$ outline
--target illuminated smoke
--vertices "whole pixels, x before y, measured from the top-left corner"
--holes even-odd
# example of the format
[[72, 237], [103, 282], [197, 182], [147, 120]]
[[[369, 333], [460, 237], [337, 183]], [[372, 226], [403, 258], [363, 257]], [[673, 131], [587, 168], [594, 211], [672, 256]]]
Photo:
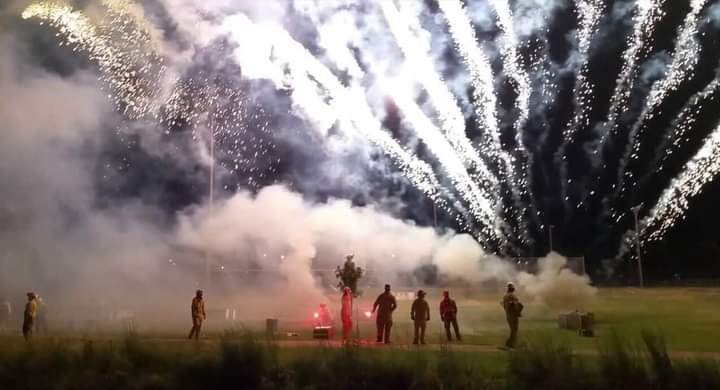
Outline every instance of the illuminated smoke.
[[[514, 214], [524, 239], [527, 240], [527, 227], [526, 222], [520, 210], [522, 207], [520, 197], [528, 192], [529, 183], [524, 176], [522, 180], [518, 180], [515, 174], [515, 159], [502, 149], [496, 111], [497, 99], [495, 94], [492, 70], [488, 59], [477, 43], [477, 39], [470, 20], [460, 2], [451, 0], [438, 2], [441, 10], [447, 21], [454, 43], [470, 73], [475, 103], [474, 109], [479, 125], [489, 134], [481, 139], [481, 149], [484, 155], [488, 156], [497, 166], [502, 168], [502, 174], [511, 184], [511, 192], [516, 206], [515, 209], [505, 210], [506, 214]], [[527, 169], [522, 169], [523, 174], [527, 173]]]
[[442, 136], [436, 127], [407, 94], [407, 88], [392, 88], [398, 91], [394, 95], [396, 102], [410, 124], [442, 163], [454, 185], [470, 205], [470, 209], [481, 225], [483, 235], [494, 241], [498, 240], [498, 231], [484, 221], [491, 221], [496, 214], [495, 205], [478, 187], [471, 179], [464, 168], [461, 161], [448, 143]]
[[[266, 58], [268, 66], [273, 66], [279, 69], [288, 68], [289, 72], [283, 81], [303, 96], [312, 96], [312, 92], [308, 90], [314, 82], [314, 93], [321, 93], [329, 99], [328, 105], [333, 108], [326, 113], [342, 120], [345, 128], [362, 135], [375, 144], [394, 159], [410, 181], [442, 207], [446, 207], [439, 195], [440, 186], [431, 167], [400, 146], [387, 132], [383, 131], [381, 123], [373, 114], [366, 100], [364, 90], [358, 86], [346, 88], [331, 71], [279, 26], [271, 24], [258, 25], [243, 17], [234, 17], [226, 21], [232, 35], [241, 39], [249, 33], [253, 36], [262, 36], [271, 48], [263, 53], [254, 53], [258, 56], [273, 54], [273, 58]], [[242, 62], [247, 56], [238, 56], [238, 61]], [[252, 57], [251, 61], [260, 61], [258, 57]], [[310, 77], [314, 80], [309, 82], [306, 77]], [[333, 120], [328, 119], [327, 124]]]
[[[394, 6], [392, 1], [383, 1], [379, 4], [387, 20], [389, 27], [406, 57], [407, 63], [412, 65], [406, 67], [406, 71], [411, 73], [427, 91], [430, 99], [437, 111], [443, 132], [456, 152], [469, 167], [479, 170], [480, 181], [490, 183], [497, 190], [497, 180], [482, 160], [466, 136], [465, 131], [465, 119], [461, 110], [447, 85], [439, 76], [431, 60], [429, 42], [421, 37], [429, 34], [418, 25], [413, 25], [413, 21], [418, 20], [416, 15], [404, 15]], [[407, 2], [403, 2], [405, 14], [408, 13]]]
[[[455, 48], [467, 69], [472, 85], [475, 117], [483, 133], [477, 145], [467, 138], [462, 107], [434, 63], [431, 44], [437, 36], [421, 27], [420, 3], [397, 1], [366, 2], [297, 0], [292, 3], [317, 26], [316, 47], [305, 47], [280, 25], [279, 18], [252, 18], [234, 8], [220, 14], [210, 4], [207, 26], [183, 25], [191, 33], [198, 28], [198, 47], [229, 33], [235, 61], [240, 65], [245, 79], [266, 79], [291, 96], [292, 106], [323, 138], [336, 129], [353, 141], [371, 141], [394, 160], [407, 179], [455, 219], [461, 227], [477, 233], [485, 246], [504, 245], [510, 235], [527, 235], [525, 210], [533, 210], [536, 201], [529, 192], [528, 153], [522, 141], [525, 124], [535, 106], [534, 95], [546, 100], [536, 106], [547, 107], [558, 90], [546, 46], [530, 54], [529, 64], [523, 64], [520, 53], [527, 43], [519, 39], [527, 29], [522, 23], [526, 4], [517, 5], [515, 20], [508, 0], [490, 0], [500, 33], [499, 46], [503, 70], [518, 98], [514, 101], [517, 118], [512, 128], [518, 149], [503, 151], [499, 124], [498, 97], [487, 49], [478, 39], [461, 1], [450, 0], [438, 2]], [[263, 109], [234, 84], [218, 82], [212, 75], [178, 76], [186, 64], [168, 64], [172, 57], [161, 54], [168, 48], [154, 41], [154, 26], [144, 18], [141, 5], [125, 0], [98, 0], [106, 12], [94, 19], [59, 2], [37, 2], [23, 11], [23, 18], [35, 18], [56, 28], [61, 44], [83, 52], [98, 65], [101, 80], [108, 86], [108, 96], [128, 118], [159, 121], [167, 131], [180, 125], [189, 127], [200, 141], [208, 142], [208, 136], [229, 148], [233, 158], [226, 169], [254, 174], [253, 161], [274, 151], [274, 145], [250, 133], [248, 123], [259, 124], [261, 134], [270, 131]], [[633, 176], [622, 176], [624, 167], [637, 158], [647, 126], [669, 94], [692, 77], [699, 58], [698, 21], [706, 0], [691, 0], [689, 13], [680, 29], [666, 76], [653, 84], [641, 113], [630, 132], [631, 142], [620, 164], [618, 182], [627, 184], [619, 194], [636, 186]], [[597, 128], [599, 139], [593, 152], [597, 154], [617, 132], [619, 119], [629, 108], [629, 99], [645, 54], [652, 50], [650, 39], [658, 21], [663, 15], [664, 0], [643, 0], [635, 3], [634, 26], [627, 43], [606, 118]], [[600, 0], [578, 0], [578, 68], [573, 93], [573, 118], [566, 125], [556, 157], [560, 166], [563, 196], [567, 200], [567, 145], [573, 142], [578, 131], [591, 126], [589, 115], [593, 89], [588, 76], [588, 57], [604, 8]], [[717, 172], [710, 158], [700, 152], [672, 184], [672, 196], [664, 194], [651, 220], [644, 234], [662, 236], [669, 226], [681, 219], [688, 199]], [[661, 171], [668, 158], [687, 140], [704, 102], [719, 92], [720, 83], [717, 79], [688, 101], [661, 142], [669, 148], [661, 150], [651, 164]], [[411, 133], [424, 142], [440, 164], [436, 169], [401, 144], [382, 126], [378, 89], [396, 101]], [[428, 116], [415, 100], [415, 81], [422, 87], [436, 115]], [[384, 40], [382, 49], [371, 48], [376, 28], [396, 41]], [[382, 83], [396, 79], [399, 68], [404, 82], [393, 91]], [[248, 187], [258, 188], [261, 177], [248, 179]], [[369, 18], [383, 26], [363, 26]], [[717, 141], [711, 141], [703, 150], [716, 147]], [[513, 206], [504, 206], [507, 199], [512, 199]], [[509, 229], [503, 218], [513, 221]], [[210, 25], [213, 34], [204, 34]]]

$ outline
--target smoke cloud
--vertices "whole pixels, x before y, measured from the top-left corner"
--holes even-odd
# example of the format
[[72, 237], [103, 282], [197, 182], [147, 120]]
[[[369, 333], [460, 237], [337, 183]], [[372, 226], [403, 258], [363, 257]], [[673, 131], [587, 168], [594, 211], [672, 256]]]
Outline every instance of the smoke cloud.
[[551, 307], [569, 309], [581, 309], [596, 295], [597, 289], [591, 286], [588, 275], [579, 275], [567, 268], [567, 259], [553, 252], [544, 258], [540, 259], [538, 272], [534, 274], [523, 272], [518, 273], [516, 277], [518, 286], [537, 302], [545, 304]]
[[[208, 155], [199, 142], [181, 145], [181, 152], [164, 143], [164, 129], [142, 122], [130, 122], [118, 116], [96, 73], [83, 64], [63, 74], [43, 65], [28, 44], [11, 33], [1, 33], [0, 40], [0, 121], [2, 128], [0, 185], [0, 293], [18, 303], [25, 291], [36, 290], [57, 312], [66, 307], [73, 317], [96, 319], [112, 308], [128, 308], [161, 326], [187, 315], [186, 304], [196, 287], [208, 289], [210, 310], [242, 306], [246, 317], [302, 316], [309, 306], [326, 300], [327, 287], [335, 282], [331, 271], [351, 252], [373, 281], [414, 285], [423, 283], [413, 275], [420, 267], [434, 267], [442, 279], [475, 283], [516, 281], [529, 295], [550, 305], [565, 304], [566, 297], [590, 297], [594, 292], [587, 278], [572, 274], [558, 255], [544, 259], [538, 276], [519, 272], [507, 260], [485, 253], [479, 243], [469, 235], [443, 232], [402, 219], [397, 212], [409, 203], [384, 193], [371, 206], [359, 207], [348, 200], [311, 201], [307, 195], [280, 185], [220, 197], [212, 208], [196, 202], [169, 211], [154, 176], [137, 184], [139, 195], [109, 199], [101, 188], [119, 185], [132, 179], [114, 174], [137, 162], [118, 163], [106, 159], [108, 141], [122, 125], [124, 137], [136, 138], [137, 148], [152, 162], [135, 170], [173, 170], [198, 193], [203, 193]], [[183, 0], [162, 1], [181, 32], [192, 36], [193, 45], [178, 40], [155, 42], [169, 63], [171, 74], [183, 74], [199, 48], [226, 34], [241, 37], [251, 21], [277, 22], [287, 16], [288, 8], [259, 6], [260, 2], [217, 1], [200, 3]], [[358, 13], [338, 13], [319, 26], [320, 41], [325, 57], [348, 74], [352, 82], [366, 87], [371, 107], [377, 112], [384, 111], [380, 80], [399, 71], [391, 68], [398, 58], [381, 60], [394, 44], [379, 20], [366, 21], [363, 32], [339, 38], [342, 25], [358, 23]], [[346, 134], [325, 143], [329, 160], [339, 161], [354, 153], [387, 177], [398, 174], [382, 162], [370, 162], [373, 149]], [[327, 176], [361, 194], [370, 183], [364, 175], [352, 176], [359, 163], [327, 168]], [[242, 54], [247, 45], [262, 41], [248, 34], [235, 53], [245, 72], [266, 72], [273, 69]], [[221, 12], [239, 13], [231, 25], [215, 23], [214, 14]], [[310, 18], [322, 16], [320, 2], [316, 6], [297, 10]], [[154, 40], [166, 39], [171, 30], [167, 25], [151, 31]], [[283, 73], [252, 76], [282, 83]], [[446, 44], [433, 45], [433, 54], [438, 62]], [[373, 60], [365, 62], [350, 49], [358, 49]], [[551, 10], [561, 2], [545, 2], [543, 10]], [[204, 280], [206, 260], [210, 267], [211, 281]], [[335, 118], [321, 126], [331, 130]]]

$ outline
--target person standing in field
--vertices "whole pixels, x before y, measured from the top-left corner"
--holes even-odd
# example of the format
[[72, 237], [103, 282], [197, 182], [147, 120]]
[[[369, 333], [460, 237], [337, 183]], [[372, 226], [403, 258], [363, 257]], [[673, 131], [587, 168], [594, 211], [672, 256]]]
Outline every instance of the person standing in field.
[[203, 294], [203, 290], [197, 290], [196, 295], [193, 299], [191, 303], [191, 314], [192, 318], [193, 326], [187, 339], [192, 339], [194, 335], [196, 341], [199, 339], [199, 335], [202, 327], [203, 320], [207, 319], [204, 306]]
[[37, 315], [37, 305], [36, 296], [33, 292], [29, 292], [27, 295], [28, 300], [25, 307], [23, 325], [22, 327], [23, 335], [26, 341], [30, 341], [32, 337], [33, 330], [35, 319]]
[[386, 284], [383, 293], [379, 295], [374, 303], [372, 312], [373, 314], [377, 310], [376, 324], [377, 326], [377, 343], [383, 342], [386, 344], [390, 344], [390, 331], [393, 323], [392, 318], [392, 314], [397, 306], [395, 297], [391, 293], [391, 285]]
[[501, 304], [506, 312], [506, 317], [510, 330], [510, 334], [505, 344], [506, 347], [510, 349], [515, 348], [517, 340], [519, 321], [523, 307], [519, 300], [515, 295], [515, 287], [513, 283], [508, 283], [506, 293], [503, 297]]
[[456, 340], [461, 341], [457, 319], [457, 315], [458, 309], [455, 301], [449, 297], [449, 290], [443, 290], [443, 299], [440, 303], [439, 307], [441, 319], [443, 323], [446, 335], [447, 341], [452, 341], [451, 326], [454, 328]]
[[427, 321], [430, 321], [430, 309], [428, 304], [425, 300], [426, 293], [422, 290], [417, 291], [417, 297], [411, 307], [411, 319], [414, 323], [414, 335], [413, 344], [425, 344], [425, 334]]
[[341, 304], [341, 310], [342, 332], [343, 341], [350, 341], [352, 334], [352, 306], [353, 300], [352, 291], [350, 287], [344, 287], [343, 292]]

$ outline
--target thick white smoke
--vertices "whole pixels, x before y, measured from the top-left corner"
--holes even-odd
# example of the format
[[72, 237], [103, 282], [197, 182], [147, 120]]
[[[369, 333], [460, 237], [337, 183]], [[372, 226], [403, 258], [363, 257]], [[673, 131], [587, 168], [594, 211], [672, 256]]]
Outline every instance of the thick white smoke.
[[254, 197], [246, 193], [240, 193], [216, 206], [210, 215], [202, 208], [182, 218], [177, 239], [182, 246], [209, 253], [217, 259], [228, 259], [228, 264], [248, 264], [248, 259], [257, 259], [257, 264], [266, 272], [280, 274], [283, 279], [277, 286], [290, 294], [282, 293], [283, 300], [292, 301], [294, 294], [302, 292], [303, 298], [315, 302], [323, 301], [324, 293], [313, 276], [314, 270], [329, 270], [340, 264], [347, 254], [354, 254], [357, 263], [369, 270], [378, 283], [391, 282], [420, 284], [423, 282], [407, 277], [421, 266], [434, 265], [443, 280], [479, 284], [490, 282], [501, 284], [515, 280], [523, 292], [533, 300], [552, 306], [570, 308], [584, 303], [596, 293], [587, 276], [581, 276], [566, 268], [566, 259], [556, 254], [540, 259], [538, 273], [518, 272], [511, 261], [485, 253], [476, 240], [467, 234], [438, 234], [431, 228], [415, 226], [412, 222], [400, 220], [372, 207], [354, 207], [346, 200], [333, 200], [323, 204], [314, 204], [304, 201], [300, 195], [280, 186], [271, 186], [263, 189]]
[[580, 275], [567, 268], [567, 259], [552, 251], [548, 256], [539, 260], [539, 270], [533, 274], [525, 272], [518, 273], [516, 277], [518, 286], [529, 296], [537, 302], [553, 307], [567, 309], [581, 309], [597, 294], [597, 289], [591, 286], [589, 277], [585, 275]]
[[434, 262], [440, 272], [452, 278], [464, 280], [473, 283], [480, 283], [493, 280], [500, 281], [509, 281], [514, 273], [511, 263], [495, 256], [485, 253], [476, 240], [467, 234], [444, 237], [434, 255]]

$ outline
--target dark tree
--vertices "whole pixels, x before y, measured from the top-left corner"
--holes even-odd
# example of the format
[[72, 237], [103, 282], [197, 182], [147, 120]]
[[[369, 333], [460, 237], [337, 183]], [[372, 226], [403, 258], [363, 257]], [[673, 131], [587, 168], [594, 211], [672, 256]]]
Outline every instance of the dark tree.
[[358, 281], [363, 275], [363, 271], [361, 267], [356, 266], [353, 260], [354, 255], [348, 255], [345, 262], [342, 267], [338, 266], [336, 269], [336, 276], [339, 280], [338, 287], [340, 288], [349, 287], [356, 298], [360, 293], [357, 288]]

